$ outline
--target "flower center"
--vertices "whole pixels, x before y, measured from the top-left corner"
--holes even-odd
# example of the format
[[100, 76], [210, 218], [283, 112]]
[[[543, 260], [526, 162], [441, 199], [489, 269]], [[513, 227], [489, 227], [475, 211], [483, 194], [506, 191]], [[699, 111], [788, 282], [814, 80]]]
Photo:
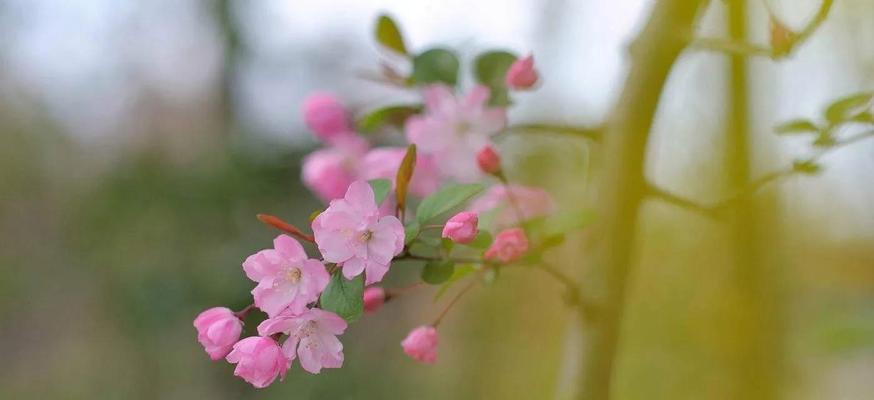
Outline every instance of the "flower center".
[[471, 127], [471, 126], [468, 122], [464, 121], [460, 121], [455, 124], [455, 132], [456, 136], [463, 136], [467, 134]]
[[373, 232], [369, 230], [367, 230], [361, 234], [360, 238], [362, 242], [366, 242], [370, 240], [373, 236]]
[[296, 284], [300, 281], [301, 277], [301, 271], [299, 268], [293, 267], [286, 270], [285, 275], [286, 280], [294, 284]]

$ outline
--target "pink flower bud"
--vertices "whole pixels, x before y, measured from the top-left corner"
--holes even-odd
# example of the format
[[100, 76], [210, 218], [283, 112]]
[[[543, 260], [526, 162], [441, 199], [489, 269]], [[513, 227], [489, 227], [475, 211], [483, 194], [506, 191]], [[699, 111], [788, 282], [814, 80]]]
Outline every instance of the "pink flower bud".
[[492, 146], [486, 145], [479, 150], [476, 157], [479, 168], [484, 172], [490, 174], [495, 174], [501, 171], [501, 160], [499, 155]]
[[386, 299], [386, 294], [384, 289], [380, 287], [376, 286], [372, 286], [365, 289], [363, 295], [363, 300], [364, 304], [363, 307], [365, 312], [370, 313], [376, 312], [384, 303]]
[[424, 363], [430, 364], [435, 362], [437, 357], [438, 335], [436, 329], [432, 326], [420, 326], [411, 331], [405, 339], [401, 343], [402, 348], [406, 354], [415, 360]]
[[465, 244], [473, 241], [477, 234], [478, 218], [477, 213], [473, 212], [465, 211], [457, 214], [450, 218], [446, 223], [442, 232], [442, 237], [450, 239], [457, 243]]
[[223, 358], [230, 352], [233, 345], [238, 341], [242, 331], [243, 322], [235, 316], [233, 312], [229, 309], [224, 307], [215, 307], [204, 311], [195, 318], [193, 324], [198, 333], [198, 340], [204, 348], [212, 360], [217, 360]]
[[507, 71], [505, 81], [508, 87], [518, 90], [528, 89], [534, 86], [538, 80], [538, 73], [534, 66], [534, 60], [532, 54], [526, 57], [517, 59], [510, 67]]
[[331, 142], [339, 136], [343, 136], [352, 131], [349, 121], [348, 113], [344, 106], [332, 95], [325, 93], [315, 93], [306, 98], [302, 109], [304, 121], [309, 128], [313, 131], [318, 138], [325, 142]]
[[496, 236], [494, 241], [484, 254], [484, 259], [492, 261], [498, 261], [504, 263], [509, 263], [517, 260], [523, 256], [528, 250], [529, 244], [525, 232], [520, 228], [513, 228], [502, 231]]
[[279, 376], [283, 379], [291, 363], [291, 362], [283, 353], [277, 342], [268, 337], [253, 336], [245, 338], [234, 345], [232, 350], [225, 359], [232, 364], [237, 364], [233, 375], [240, 377], [257, 388], [263, 388], [268, 386]]

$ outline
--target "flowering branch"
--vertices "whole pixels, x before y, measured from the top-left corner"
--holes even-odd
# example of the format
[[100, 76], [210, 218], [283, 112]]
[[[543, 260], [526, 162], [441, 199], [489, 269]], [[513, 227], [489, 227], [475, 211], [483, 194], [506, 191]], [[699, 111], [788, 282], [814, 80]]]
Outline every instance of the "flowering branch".
[[744, 41], [718, 38], [695, 38], [690, 44], [690, 48], [701, 50], [718, 51], [730, 54], [750, 56], [757, 56], [768, 57], [774, 60], [778, 60], [787, 57], [791, 52], [808, 39], [825, 21], [833, 5], [833, 0], [823, 0], [815, 16], [797, 33], [790, 30], [777, 20], [771, 11], [771, 41], [770, 46], [755, 44]]

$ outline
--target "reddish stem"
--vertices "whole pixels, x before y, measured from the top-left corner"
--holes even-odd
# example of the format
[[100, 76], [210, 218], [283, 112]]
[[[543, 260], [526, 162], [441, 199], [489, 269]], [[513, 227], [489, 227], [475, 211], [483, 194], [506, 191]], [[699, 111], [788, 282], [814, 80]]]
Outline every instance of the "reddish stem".
[[314, 243], [314, 236], [306, 234], [296, 227], [275, 216], [267, 214], [257, 214], [257, 218], [263, 223], [285, 232], [302, 240], [309, 242]]

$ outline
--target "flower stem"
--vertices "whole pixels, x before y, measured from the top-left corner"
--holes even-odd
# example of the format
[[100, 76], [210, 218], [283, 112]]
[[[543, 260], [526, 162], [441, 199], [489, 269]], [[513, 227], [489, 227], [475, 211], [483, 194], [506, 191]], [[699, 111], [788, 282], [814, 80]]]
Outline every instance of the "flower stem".
[[296, 227], [275, 216], [267, 214], [257, 214], [257, 219], [263, 223], [285, 232], [299, 239], [309, 242], [314, 243], [314, 236], [306, 234]]
[[435, 319], [431, 325], [436, 328], [447, 314], [462, 297], [475, 285], [478, 279], [482, 274], [485, 269], [479, 271], [476, 275], [464, 288], [459, 291], [453, 299], [449, 302]]

